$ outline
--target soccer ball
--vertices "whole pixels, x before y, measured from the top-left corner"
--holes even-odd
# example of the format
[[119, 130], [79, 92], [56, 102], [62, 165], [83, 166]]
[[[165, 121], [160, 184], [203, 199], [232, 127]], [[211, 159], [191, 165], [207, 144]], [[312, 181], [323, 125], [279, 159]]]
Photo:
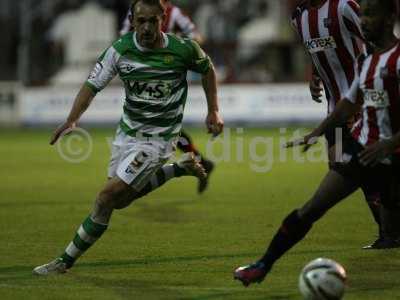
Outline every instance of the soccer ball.
[[305, 266], [302, 271], [299, 278], [299, 289], [304, 298], [308, 300], [341, 300], [344, 294], [346, 278], [346, 273], [344, 268], [338, 263], [330, 259], [323, 258], [319, 258], [312, 261]]

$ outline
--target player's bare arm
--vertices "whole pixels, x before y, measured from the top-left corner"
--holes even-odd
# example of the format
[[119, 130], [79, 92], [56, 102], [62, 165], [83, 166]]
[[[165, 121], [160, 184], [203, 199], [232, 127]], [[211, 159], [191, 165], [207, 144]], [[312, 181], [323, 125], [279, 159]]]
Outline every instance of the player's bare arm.
[[78, 94], [75, 99], [73, 106], [65, 122], [56, 129], [52, 137], [49, 144], [54, 145], [61, 136], [71, 130], [76, 126], [76, 123], [89, 106], [95, 95], [91, 89], [85, 84], [81, 88]]
[[346, 99], [344, 99], [338, 103], [335, 109], [328, 117], [324, 119], [320, 125], [309, 134], [302, 138], [298, 140], [287, 143], [285, 147], [291, 147], [304, 145], [304, 151], [306, 151], [313, 145], [317, 142], [317, 139], [330, 129], [339, 126], [345, 122], [353, 116], [359, 111], [359, 105], [355, 104], [351, 102]]
[[222, 119], [219, 114], [218, 98], [217, 93], [217, 86], [215, 69], [212, 65], [209, 70], [206, 74], [202, 75], [202, 82], [203, 88], [205, 92], [208, 106], [208, 113], [206, 123], [208, 130], [213, 136], [217, 136], [221, 133], [223, 129], [224, 123]]
[[384, 159], [395, 153], [398, 148], [399, 150], [400, 144], [400, 132], [399, 132], [391, 138], [387, 140], [383, 140], [365, 148], [365, 150], [360, 153], [360, 161], [363, 165], [368, 166], [375, 166], [381, 162], [383, 158]]
[[189, 37], [196, 42], [201, 46], [205, 43], [205, 38], [201, 33], [196, 30], [198, 29], [194, 29], [192, 33], [191, 33]]
[[321, 96], [322, 98], [322, 92], [323, 90], [321, 86], [322, 84], [322, 80], [317, 71], [314, 65], [313, 64], [313, 68], [312, 77], [309, 83], [310, 92], [313, 100], [318, 103], [321, 103], [322, 101]]
[[201, 34], [197, 32], [196, 33], [194, 39], [199, 45], [200, 45], [204, 44], [205, 40], [204, 36]]

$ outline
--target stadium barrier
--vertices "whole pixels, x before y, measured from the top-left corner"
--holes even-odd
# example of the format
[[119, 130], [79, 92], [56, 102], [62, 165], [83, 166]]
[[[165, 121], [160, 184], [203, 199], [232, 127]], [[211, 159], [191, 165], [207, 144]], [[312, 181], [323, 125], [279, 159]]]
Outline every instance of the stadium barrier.
[[20, 85], [16, 82], [0, 82], [0, 125], [7, 126], [14, 126], [20, 124], [20, 119], [18, 115], [19, 110], [18, 107], [19, 100]]
[[[227, 124], [264, 125], [295, 123], [313, 123], [323, 118], [326, 114], [326, 104], [319, 104], [312, 101], [306, 84], [272, 84], [262, 85], [244, 84], [242, 85], [221, 85], [219, 89], [219, 97], [222, 114]], [[44, 88], [29, 88], [20, 90], [18, 110], [19, 122], [23, 125], [40, 126], [62, 122], [66, 117], [71, 107], [75, 95], [80, 87], [63, 87], [53, 86]], [[82, 118], [82, 123], [97, 125], [116, 125], [121, 115], [124, 92], [121, 87], [111, 86], [99, 93], [89, 109]], [[185, 114], [185, 123], [202, 124], [206, 115], [206, 100], [201, 86], [190, 86], [188, 101]]]

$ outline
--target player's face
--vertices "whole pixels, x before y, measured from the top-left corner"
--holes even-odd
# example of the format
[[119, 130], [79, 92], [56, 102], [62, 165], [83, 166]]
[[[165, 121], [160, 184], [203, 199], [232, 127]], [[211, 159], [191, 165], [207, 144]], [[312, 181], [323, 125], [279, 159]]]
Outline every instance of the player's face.
[[361, 14], [362, 14], [361, 18], [362, 28], [365, 38], [369, 41], [373, 43], [380, 40], [382, 34], [382, 28], [385, 28], [387, 22], [387, 18], [391, 16], [386, 16], [382, 13], [382, 9], [379, 4], [380, 0], [366, 0], [361, 2]]
[[139, 43], [143, 46], [149, 48], [154, 48], [157, 44], [161, 35], [161, 28], [163, 20], [163, 16], [160, 11], [157, 7], [144, 4], [140, 2], [136, 5], [134, 14], [133, 23], [137, 36]]

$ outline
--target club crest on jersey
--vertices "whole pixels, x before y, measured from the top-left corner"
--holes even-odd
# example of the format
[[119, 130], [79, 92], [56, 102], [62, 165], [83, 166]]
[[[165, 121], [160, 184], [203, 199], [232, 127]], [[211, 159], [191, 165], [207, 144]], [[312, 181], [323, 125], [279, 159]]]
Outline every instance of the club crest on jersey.
[[334, 49], [337, 48], [337, 45], [334, 38], [331, 36], [327, 36], [329, 37], [325, 37], [313, 39], [308, 40], [304, 43], [307, 50], [311, 53], [315, 53], [323, 51], [330, 49]]
[[136, 69], [136, 66], [131, 64], [122, 64], [119, 68], [121, 73], [128, 74], [129, 74]]
[[364, 94], [364, 107], [372, 107], [377, 109], [382, 108], [386, 108], [390, 106], [389, 96], [387, 92], [388, 91], [382, 90], [365, 89], [363, 90]]
[[170, 64], [173, 63], [174, 59], [175, 58], [171, 55], [167, 55], [164, 57], [164, 61], [166, 64]]

